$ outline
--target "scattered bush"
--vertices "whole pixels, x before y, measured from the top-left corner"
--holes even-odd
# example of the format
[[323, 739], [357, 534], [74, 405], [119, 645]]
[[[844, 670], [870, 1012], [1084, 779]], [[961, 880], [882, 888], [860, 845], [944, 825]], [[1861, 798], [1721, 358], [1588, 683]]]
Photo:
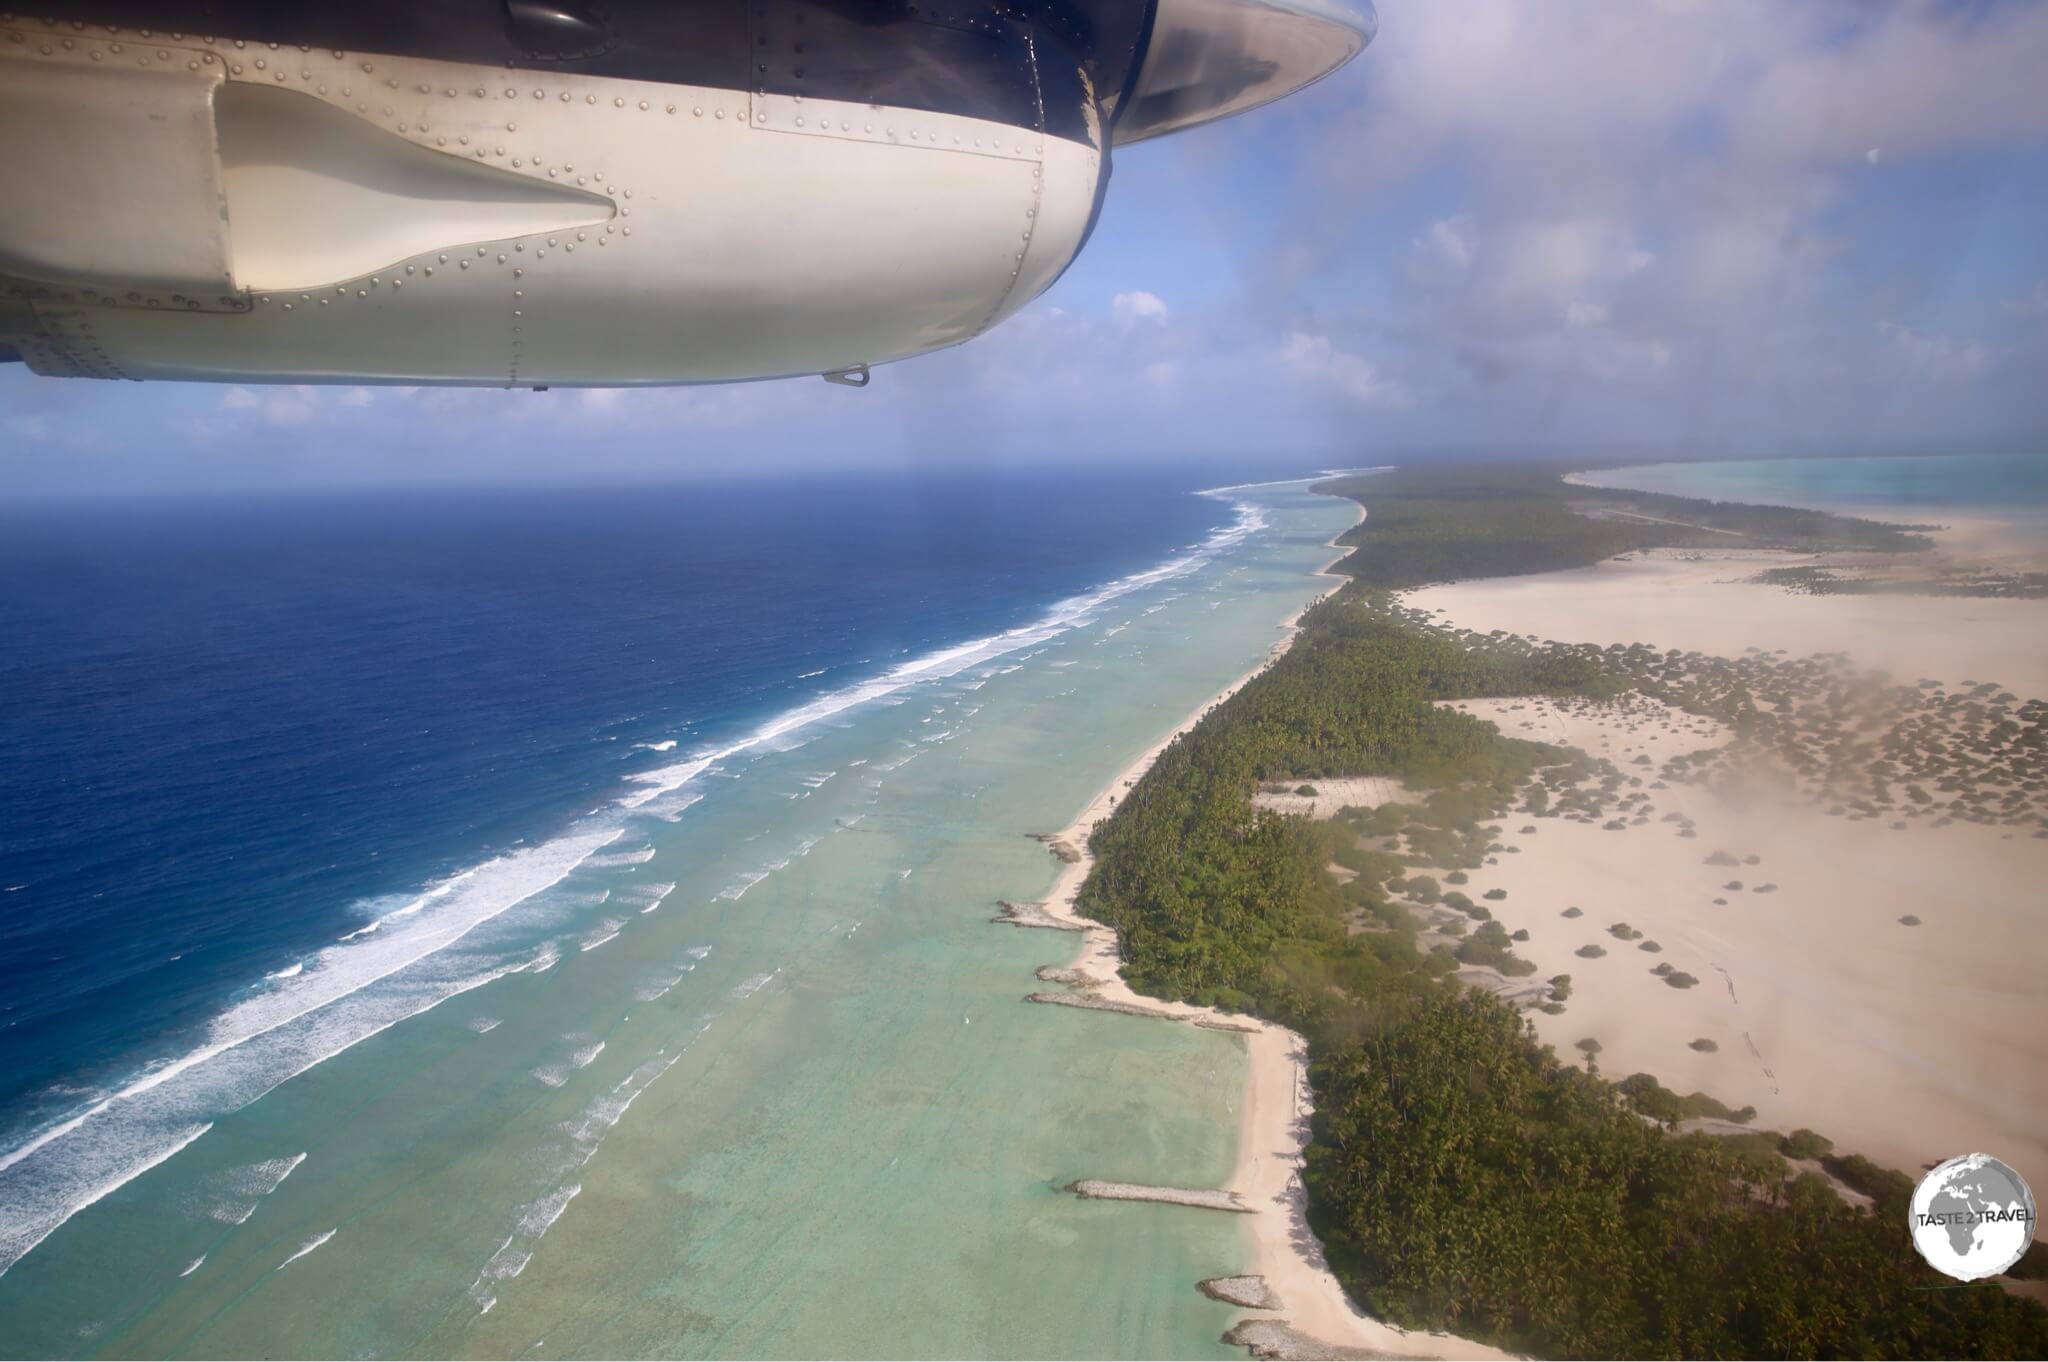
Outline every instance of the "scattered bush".
[[1705, 858], [1705, 864], [1712, 866], [1733, 866], [1740, 863], [1737, 858], [1724, 850], [1716, 850]]
[[1754, 1107], [1731, 1108], [1703, 1092], [1696, 1091], [1683, 1097], [1663, 1086], [1650, 1074], [1637, 1072], [1615, 1085], [1632, 1107], [1655, 1120], [1669, 1124], [1688, 1119], [1712, 1119], [1745, 1124], [1755, 1118]]
[[1910, 913], [1900, 917], [1897, 921], [1901, 924], [1910, 927], [1916, 927], [1920, 925], [1922, 920], [1916, 915]]
[[1714, 1053], [1718, 1051], [1718, 1044], [1714, 1040], [1702, 1037], [1689, 1042], [1689, 1048], [1702, 1053]]
[[1681, 971], [1675, 971], [1664, 976], [1664, 980], [1669, 986], [1679, 989], [1688, 989], [1697, 985], [1699, 981], [1696, 977]]
[[1483, 898], [1490, 901], [1503, 901], [1507, 896], [1506, 890], [1499, 888], [1484, 891]]
[[1631, 941], [1640, 939], [1643, 934], [1625, 922], [1617, 922], [1608, 929], [1611, 935], [1622, 941]]
[[1571, 989], [1571, 976], [1567, 974], [1561, 974], [1552, 977], [1549, 981], [1553, 1000], [1561, 1002], [1569, 998]]
[[1639, 944], [1638, 949], [1641, 951], [1651, 953], [1660, 953], [1662, 949], [1661, 944], [1654, 940], [1645, 940]]
[[1593, 959], [1603, 957], [1606, 953], [1604, 948], [1596, 944], [1587, 944], [1579, 948], [1575, 953], [1582, 958]]
[[1854, 1190], [1872, 1198], [1881, 1217], [1904, 1217], [1917, 1181], [1900, 1172], [1879, 1165], [1859, 1154], [1841, 1155], [1826, 1154], [1820, 1158], [1821, 1165], [1837, 1179]]
[[1296, 788], [1295, 793], [1298, 796], [1311, 797], [1318, 797], [1319, 792], [1313, 785], [1307, 784], [1302, 784]]
[[1788, 1158], [1803, 1160], [1817, 1160], [1833, 1151], [1832, 1141], [1802, 1126], [1781, 1139], [1779, 1147], [1781, 1153]]
[[1561, 917], [1568, 919], [1573, 919], [1582, 916], [1582, 911], [1579, 907], [1574, 906], [1568, 908], [1562, 912]]

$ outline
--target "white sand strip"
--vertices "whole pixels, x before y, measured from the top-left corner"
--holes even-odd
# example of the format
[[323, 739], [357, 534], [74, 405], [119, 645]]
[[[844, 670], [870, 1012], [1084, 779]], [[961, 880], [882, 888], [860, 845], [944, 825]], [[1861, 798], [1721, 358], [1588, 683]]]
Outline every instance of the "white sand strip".
[[[1136, 994], [1122, 978], [1115, 932], [1076, 914], [1073, 901], [1094, 863], [1087, 846], [1092, 828], [1110, 815], [1116, 799], [1147, 772], [1164, 748], [1286, 651], [1303, 610], [1281, 622], [1286, 634], [1265, 660], [1201, 705], [1107, 784], [1066, 829], [1047, 840], [1079, 853], [1063, 869], [1042, 909], [1048, 915], [1085, 929], [1082, 950], [1070, 966], [1104, 981], [1096, 996], [1158, 1011], [1174, 1018], [1244, 1029], [1249, 1058], [1237, 1161], [1227, 1188], [1245, 1203], [1254, 1256], [1248, 1273], [1262, 1277], [1287, 1308], [1285, 1320], [1255, 1316], [1260, 1324], [1291, 1327], [1324, 1347], [1324, 1357], [1364, 1350], [1374, 1355], [1455, 1359], [1502, 1358], [1510, 1355], [1453, 1335], [1406, 1331], [1360, 1312], [1342, 1291], [1306, 1221], [1306, 1194], [1299, 1177], [1312, 1109], [1304, 1071], [1306, 1043], [1298, 1034], [1269, 1023], [1185, 1004], [1168, 1004]], [[1344, 550], [1324, 564], [1317, 575], [1338, 576], [1328, 570], [1349, 552]]]

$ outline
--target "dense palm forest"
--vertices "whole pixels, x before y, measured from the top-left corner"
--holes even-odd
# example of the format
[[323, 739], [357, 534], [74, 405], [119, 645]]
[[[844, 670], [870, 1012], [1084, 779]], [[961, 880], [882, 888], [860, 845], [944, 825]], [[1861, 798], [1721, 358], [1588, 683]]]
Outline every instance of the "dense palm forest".
[[[1556, 1060], [1511, 1006], [1449, 979], [1463, 958], [1512, 963], [1508, 938], [1464, 895], [1443, 895], [1482, 923], [1465, 944], [1427, 947], [1394, 890], [1416, 897], [1406, 859], [1362, 847], [1356, 834], [1402, 829], [1435, 868], [1480, 866], [1503, 813], [1534, 808], [1588, 773], [1579, 754], [1515, 739], [1433, 702], [1462, 697], [1539, 694], [1605, 697], [1633, 685], [1622, 662], [1593, 649], [1472, 647], [1403, 613], [1388, 593], [1425, 582], [1577, 567], [1632, 548], [1706, 542], [1915, 549], [1925, 542], [1896, 529], [1812, 513], [1595, 492], [1562, 484], [1554, 470], [1474, 465], [1404, 470], [1324, 487], [1369, 503], [1369, 519], [1347, 536], [1349, 585], [1307, 612], [1293, 649], [1167, 750], [1091, 839], [1098, 860], [1078, 906], [1119, 933], [1128, 979], [1144, 991], [1257, 1013], [1301, 1030], [1310, 1041], [1317, 1107], [1306, 1175], [1313, 1222], [1344, 1285], [1365, 1308], [1407, 1326], [1445, 1328], [1539, 1355], [1802, 1356], [2048, 1356], [2048, 1312], [1989, 1284], [1958, 1286], [1921, 1265], [1904, 1230], [1909, 1178], [1852, 1157], [1828, 1167], [1876, 1199], [1870, 1210], [1850, 1206], [1827, 1181], [1786, 1163], [1827, 1144], [1811, 1132], [1726, 1138], [1673, 1134], [1661, 1120], [1687, 1103], [1641, 1075], [1620, 1086]], [[1427, 798], [1320, 824], [1256, 807], [1258, 783], [1339, 775], [1393, 775]], [[1341, 886], [1325, 869], [1334, 860], [1356, 875]]]

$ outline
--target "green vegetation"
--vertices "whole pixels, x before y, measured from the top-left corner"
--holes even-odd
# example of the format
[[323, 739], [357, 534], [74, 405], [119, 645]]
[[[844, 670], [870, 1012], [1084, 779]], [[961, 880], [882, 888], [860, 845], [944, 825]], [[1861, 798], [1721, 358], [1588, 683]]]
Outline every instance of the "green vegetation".
[[[1830, 1173], [1878, 1202], [1875, 1212], [1848, 1205], [1818, 1178], [1792, 1176], [1774, 1138], [1675, 1136], [1656, 1123], [1695, 1113], [1741, 1119], [1702, 1093], [1680, 1098], [1641, 1074], [1618, 1085], [1559, 1061], [1511, 1006], [1449, 979], [1458, 964], [1514, 961], [1504, 929], [1488, 919], [1456, 944], [1419, 945], [1414, 915], [1387, 901], [1388, 890], [1443, 892], [1425, 873], [1481, 867], [1510, 810], [1590, 822], [1639, 814], [1619, 769], [1502, 733], [1434, 701], [1529, 694], [1605, 698], [1642, 684], [1654, 653], [1459, 637], [1405, 613], [1387, 591], [1439, 580], [1566, 568], [1650, 545], [1726, 541], [1694, 526], [1741, 530], [1753, 543], [1903, 549], [1924, 544], [1899, 530], [1815, 513], [1589, 492], [1532, 467], [1468, 466], [1402, 471], [1325, 487], [1371, 501], [1372, 518], [1346, 536], [1350, 585], [1307, 611], [1292, 650], [1167, 749], [1091, 838], [1098, 859], [1077, 906], [1117, 930], [1128, 979], [1142, 991], [1271, 1016], [1308, 1036], [1316, 1109], [1306, 1170], [1311, 1219], [1342, 1282], [1360, 1304], [1405, 1326], [1452, 1329], [1517, 1350], [1552, 1355], [2048, 1355], [2048, 1311], [1995, 1290], [1950, 1291], [1916, 1256], [1895, 1212], [1912, 1180], [1855, 1156], [1827, 1156]], [[1294, 782], [1342, 775], [1396, 776], [1422, 798], [1319, 823], [1255, 807], [1261, 781]], [[1753, 727], [1768, 721], [1739, 683], [1692, 688], [1674, 668], [1664, 698]], [[1323, 868], [1334, 861], [1360, 875], [1341, 889]], [[1557, 977], [1549, 1007], [1569, 994], [1569, 979]], [[1674, 988], [1699, 982], [1673, 970]]]
[[1481, 925], [1473, 935], [1463, 941], [1454, 950], [1455, 957], [1462, 963], [1493, 968], [1508, 977], [1520, 977], [1535, 973], [1535, 965], [1512, 954], [1509, 935], [1498, 922], [1489, 921]]
[[1718, 1051], [1718, 1043], [1711, 1039], [1702, 1037], [1689, 1042], [1689, 1048], [1702, 1053], [1714, 1053]]
[[1832, 1141], [1807, 1128], [1802, 1127], [1781, 1138], [1780, 1151], [1787, 1158], [1803, 1160], [1817, 1160], [1833, 1151]]
[[1637, 1112], [1668, 1125], [1687, 1119], [1708, 1118], [1738, 1123], [1747, 1123], [1755, 1118], [1755, 1108], [1748, 1106], [1733, 1110], [1704, 1093], [1697, 1091], [1683, 1098], [1659, 1084], [1651, 1074], [1637, 1073], [1617, 1083], [1616, 1088]]
[[1399, 590], [1445, 581], [1536, 573], [1589, 565], [1622, 552], [1658, 546], [1727, 546], [1729, 530], [1743, 534], [1757, 546], [1915, 550], [1931, 547], [1931, 541], [1890, 526], [1789, 508], [1720, 503], [1662, 495], [1611, 492], [1562, 483], [1559, 469], [1533, 465], [1478, 464], [1407, 468], [1325, 484], [1322, 489], [1371, 503], [1371, 519], [1339, 540], [1354, 549], [1337, 570], [1371, 585]]
[[1663, 975], [1664, 981], [1667, 985], [1677, 989], [1687, 989], [1697, 986], [1699, 980], [1694, 976], [1686, 972], [1674, 970]]
[[1800, 594], [1821, 595], [1863, 595], [1888, 594], [2038, 599], [2048, 595], [2048, 573], [2026, 572], [1970, 571], [1930, 577], [1922, 574], [1846, 577], [1829, 569], [1812, 566], [1767, 568], [1752, 580]]

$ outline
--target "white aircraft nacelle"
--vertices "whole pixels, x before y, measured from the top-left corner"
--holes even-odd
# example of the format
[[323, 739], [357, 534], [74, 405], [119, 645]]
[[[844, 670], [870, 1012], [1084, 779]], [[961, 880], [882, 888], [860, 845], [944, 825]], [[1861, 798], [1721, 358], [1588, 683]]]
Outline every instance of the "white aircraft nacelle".
[[[981, 117], [979, 91], [954, 112], [840, 97], [804, 65], [832, 61], [832, 24], [850, 22], [829, 0], [747, 5], [751, 89], [603, 75], [604, 62], [507, 65], [70, 21], [0, 16], [0, 340], [39, 373], [104, 378], [530, 386], [704, 383], [814, 373], [864, 383], [867, 366], [957, 344], [985, 331], [1047, 288], [1081, 249], [1099, 209], [1111, 146], [1274, 98], [1341, 64], [1369, 38], [1369, 28], [1291, 0], [1158, 0], [1139, 36], [1158, 43], [1159, 63], [1137, 60], [1114, 100], [1092, 91], [1089, 67], [1071, 61], [1000, 5], [952, 5], [941, 38], [982, 41], [975, 23], [1023, 37], [1013, 78], [1034, 117]], [[600, 20], [514, 2], [505, 6], [513, 35], [572, 45]], [[1083, 92], [1063, 118], [1045, 116], [1047, 90]]]

